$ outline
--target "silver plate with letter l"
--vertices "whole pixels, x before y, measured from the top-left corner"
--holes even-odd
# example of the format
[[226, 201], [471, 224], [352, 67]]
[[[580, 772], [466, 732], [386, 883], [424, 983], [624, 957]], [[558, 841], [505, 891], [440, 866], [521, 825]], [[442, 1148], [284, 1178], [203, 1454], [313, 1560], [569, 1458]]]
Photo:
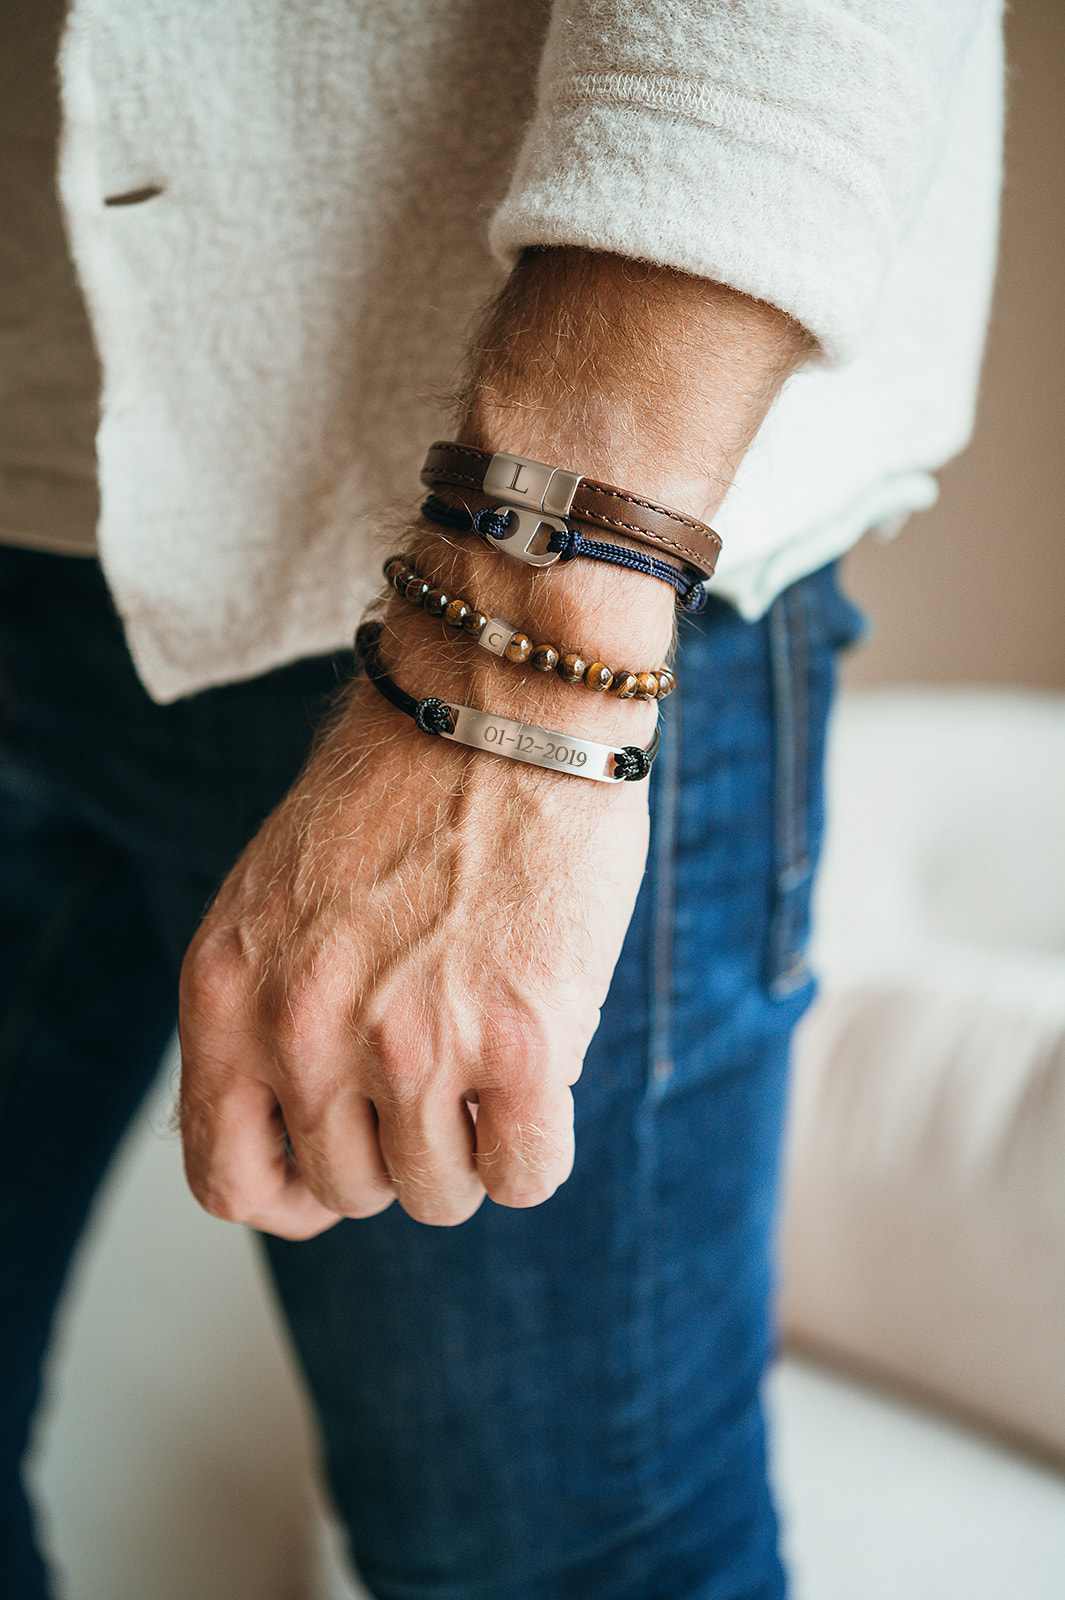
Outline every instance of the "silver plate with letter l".
[[580, 475], [507, 453], [500, 452], [493, 455], [485, 471], [482, 487], [485, 494], [497, 498], [506, 505], [539, 511], [554, 517], [564, 517], [569, 513], [575, 491], [581, 480]]

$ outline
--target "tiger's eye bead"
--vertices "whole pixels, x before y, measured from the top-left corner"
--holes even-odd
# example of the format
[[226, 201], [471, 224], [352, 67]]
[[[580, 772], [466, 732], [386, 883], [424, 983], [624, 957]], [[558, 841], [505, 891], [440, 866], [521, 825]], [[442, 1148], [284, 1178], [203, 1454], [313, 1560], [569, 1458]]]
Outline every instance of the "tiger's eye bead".
[[403, 587], [402, 592], [408, 600], [418, 604], [423, 603], [431, 588], [431, 584], [416, 573]]
[[383, 572], [387, 582], [391, 585], [397, 572], [408, 564], [402, 556], [395, 555], [391, 557], [384, 563]]
[[595, 662], [586, 668], [583, 678], [584, 684], [590, 689], [601, 692], [609, 689], [613, 676], [609, 668], [601, 662]]
[[461, 624], [463, 631], [476, 638], [488, 624], [490, 619], [486, 614], [474, 607], [470, 609]]
[[559, 651], [549, 644], [539, 644], [534, 647], [530, 659], [531, 664], [536, 670], [544, 673], [553, 671], [557, 668], [559, 660]]
[[575, 652], [567, 652], [560, 656], [556, 669], [557, 675], [567, 683], [576, 683], [582, 680], [588, 664]]
[[513, 663], [520, 664], [525, 663], [530, 657], [533, 647], [532, 640], [525, 633], [517, 632], [513, 636], [505, 648], [505, 657]]
[[463, 625], [471, 609], [467, 602], [461, 598], [457, 597], [447, 605], [444, 614], [444, 620], [448, 625], [457, 628]]
[[627, 669], [618, 669], [613, 675], [611, 693], [619, 699], [626, 699], [634, 697], [637, 691], [638, 683], [636, 675]]
[[418, 579], [418, 574], [409, 565], [401, 564], [394, 571], [390, 581], [394, 589], [401, 595], [405, 593], [406, 585]]
[[444, 589], [430, 589], [423, 601], [424, 609], [431, 615], [439, 617], [443, 615], [452, 598]]
[[676, 686], [676, 675], [672, 670], [666, 667], [658, 669], [658, 698], [663, 699], [673, 692]]
[[658, 697], [658, 679], [657, 674], [650, 672], [642, 672], [637, 675], [636, 697], [643, 700], [652, 700]]

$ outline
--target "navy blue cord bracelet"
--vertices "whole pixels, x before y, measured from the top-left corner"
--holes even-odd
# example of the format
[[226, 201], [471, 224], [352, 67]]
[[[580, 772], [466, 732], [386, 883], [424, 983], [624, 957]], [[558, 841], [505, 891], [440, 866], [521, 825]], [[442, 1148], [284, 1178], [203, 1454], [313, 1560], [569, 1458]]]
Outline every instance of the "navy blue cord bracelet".
[[[587, 539], [577, 530], [566, 525], [561, 532], [552, 532], [545, 549], [563, 562], [583, 557], [615, 565], [667, 583], [676, 590], [678, 608], [689, 613], [700, 613], [708, 604], [708, 593], [698, 575], [640, 551], [602, 541]], [[503, 539], [509, 531], [510, 515], [506, 508], [498, 510], [488, 508], [472, 513], [464, 507], [455, 507], [434, 494], [430, 495], [420, 509], [427, 519], [462, 532], [475, 532], [487, 541]]]

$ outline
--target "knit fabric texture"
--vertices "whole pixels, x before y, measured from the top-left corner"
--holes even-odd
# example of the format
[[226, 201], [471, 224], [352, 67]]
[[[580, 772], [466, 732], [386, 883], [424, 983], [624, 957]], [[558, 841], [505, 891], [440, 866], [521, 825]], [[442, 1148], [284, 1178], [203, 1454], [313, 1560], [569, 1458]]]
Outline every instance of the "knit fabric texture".
[[161, 701], [342, 644], [372, 591], [397, 518], [413, 509], [424, 446], [447, 429], [444, 401], [475, 311], [523, 246], [573, 244], [673, 265], [780, 305], [814, 333], [821, 356], [786, 386], [714, 522], [726, 543], [713, 588], [755, 617], [785, 584], [845, 549], [867, 528], [932, 500], [931, 471], [961, 447], [969, 430], [994, 257], [1001, 101], [1000, 0], [690, 0], [534, 0], [502, 6], [483, 0], [74, 0], [61, 57], [65, 119], [60, 190], [103, 365], [99, 549], [144, 682]]

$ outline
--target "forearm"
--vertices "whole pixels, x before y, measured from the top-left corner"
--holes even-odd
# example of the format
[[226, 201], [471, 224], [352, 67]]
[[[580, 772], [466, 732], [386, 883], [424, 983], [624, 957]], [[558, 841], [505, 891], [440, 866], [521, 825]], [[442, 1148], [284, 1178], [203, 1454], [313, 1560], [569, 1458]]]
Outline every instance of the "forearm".
[[800, 325], [775, 308], [703, 279], [622, 257], [571, 249], [526, 251], [488, 315], [473, 349], [463, 403], [462, 437], [474, 444], [554, 461], [561, 452], [582, 473], [627, 485], [696, 516], [710, 517], [726, 491], [743, 454], [785, 378], [813, 353], [813, 340]]

